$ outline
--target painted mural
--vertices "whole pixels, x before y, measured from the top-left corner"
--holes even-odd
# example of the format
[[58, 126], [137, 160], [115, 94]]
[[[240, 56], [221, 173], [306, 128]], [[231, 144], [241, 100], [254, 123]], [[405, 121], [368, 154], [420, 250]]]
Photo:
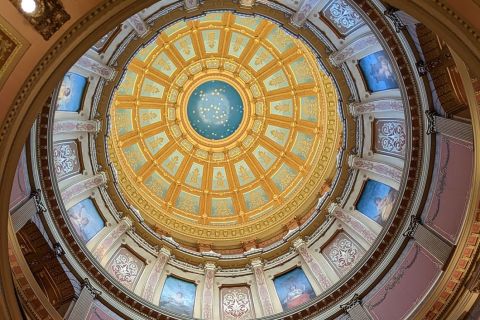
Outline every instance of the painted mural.
[[255, 318], [255, 313], [253, 307], [253, 302], [251, 297], [250, 288], [247, 286], [238, 286], [234, 287], [223, 287], [220, 289], [221, 309], [221, 314], [222, 320], [247, 320]]
[[100, 216], [92, 200], [88, 198], [83, 200], [68, 210], [67, 213], [75, 231], [84, 243], [86, 243], [98, 233], [104, 226], [104, 221]]
[[388, 155], [396, 157], [404, 158], [407, 138], [406, 133], [404, 120], [396, 119], [379, 119], [374, 121], [374, 132], [375, 136], [374, 141], [374, 151], [377, 153]]
[[376, 92], [385, 90], [398, 88], [398, 85], [394, 70], [388, 57], [385, 51], [380, 51], [371, 54], [359, 60], [359, 66], [365, 80], [367, 87], [368, 91], [372, 92]]
[[55, 143], [53, 147], [54, 162], [55, 172], [59, 181], [79, 173], [81, 169], [80, 163], [78, 155], [78, 147], [76, 141], [64, 141], [59, 143]]
[[390, 186], [374, 180], [369, 179], [365, 184], [362, 193], [358, 202], [357, 201], [356, 209], [379, 224], [384, 226], [389, 217], [394, 205], [398, 192]]
[[56, 105], [56, 111], [74, 112], [78, 112], [81, 108], [82, 101], [84, 93], [87, 83], [87, 78], [80, 75], [72, 72], [66, 73], [61, 85], [57, 98]]
[[315, 293], [309, 281], [301, 268], [296, 268], [278, 277], [274, 278], [274, 283], [276, 291], [284, 311], [295, 307], [307, 302], [315, 297]]
[[344, 232], [339, 232], [322, 250], [323, 254], [327, 260], [337, 272], [341, 276], [346, 275], [357, 263], [365, 253], [365, 250], [352, 238], [348, 234]]
[[364, 22], [359, 13], [345, 0], [332, 0], [325, 6], [321, 13], [322, 20], [326, 21], [329, 25], [333, 26], [338, 35], [342, 36], [346, 36], [354, 31], [364, 24]]
[[178, 278], [171, 276], [167, 276], [161, 295], [160, 300], [160, 307], [172, 312], [187, 316], [193, 317], [194, 306], [195, 302], [196, 289], [196, 285], [194, 283], [182, 280]]

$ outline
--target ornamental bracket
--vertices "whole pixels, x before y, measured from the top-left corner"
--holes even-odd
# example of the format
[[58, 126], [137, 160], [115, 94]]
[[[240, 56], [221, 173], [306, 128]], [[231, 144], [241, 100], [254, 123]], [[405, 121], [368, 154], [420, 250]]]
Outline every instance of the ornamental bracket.
[[396, 33], [400, 33], [401, 31], [406, 29], [406, 26], [396, 14], [397, 11], [399, 11], [398, 9], [391, 6], [390, 6], [384, 11], [384, 15], [392, 21], [394, 25]]
[[414, 238], [413, 237], [417, 228], [420, 223], [420, 219], [417, 217], [413, 215], [412, 215], [410, 220], [410, 224], [408, 228], [403, 234], [403, 236], [410, 238]]
[[436, 133], [436, 123], [435, 118], [436, 114], [434, 111], [426, 110], [425, 113], [427, 120], [427, 129], [426, 134], [429, 135], [433, 133]]
[[92, 284], [90, 282], [88, 278], [85, 278], [82, 283], [81, 285], [82, 289], [85, 288], [93, 295], [94, 299], [101, 295], [103, 293], [99, 290], [94, 288]]
[[348, 311], [355, 307], [355, 306], [363, 304], [361, 303], [361, 299], [359, 298], [359, 294], [354, 294], [351, 300], [348, 302], [344, 304], [341, 304], [340, 307], [343, 311], [348, 313]]

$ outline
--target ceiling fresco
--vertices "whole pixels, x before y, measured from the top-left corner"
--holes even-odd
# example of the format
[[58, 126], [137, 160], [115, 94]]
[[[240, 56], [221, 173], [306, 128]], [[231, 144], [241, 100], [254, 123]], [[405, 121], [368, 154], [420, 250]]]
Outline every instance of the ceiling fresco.
[[111, 132], [107, 141], [108, 156], [116, 172], [121, 191], [128, 202], [136, 208], [146, 222], [182, 239], [242, 241], [279, 228], [290, 218], [310, 212], [325, 182], [332, 181], [336, 171], [336, 159], [342, 139], [342, 122], [337, 112], [338, 98], [331, 80], [321, 69], [312, 50], [301, 40], [292, 36], [268, 19], [225, 12], [211, 13], [186, 21], [177, 22], [165, 29], [135, 54], [127, 65], [109, 108]]

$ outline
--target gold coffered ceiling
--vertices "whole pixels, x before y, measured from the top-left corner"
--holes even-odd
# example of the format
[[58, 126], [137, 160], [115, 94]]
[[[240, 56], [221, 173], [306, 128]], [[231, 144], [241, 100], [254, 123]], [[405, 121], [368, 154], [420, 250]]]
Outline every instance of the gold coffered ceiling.
[[[109, 156], [116, 170], [121, 190], [127, 200], [137, 208], [146, 222], [182, 240], [211, 241], [220, 240], [227, 244], [260, 237], [264, 238], [281, 227], [294, 216], [298, 218], [310, 211], [325, 181], [331, 181], [335, 173], [336, 156], [341, 142], [342, 123], [337, 112], [337, 95], [331, 81], [320, 69], [313, 53], [302, 41], [291, 36], [271, 21], [257, 17], [242, 16], [231, 13], [211, 13], [193, 20], [178, 22], [167, 28], [135, 54], [130, 61], [114, 95], [110, 108], [111, 132], [107, 140]], [[188, 115], [187, 105], [199, 86], [208, 83], [224, 83], [241, 97], [243, 116], [239, 116], [233, 108], [222, 109], [226, 105], [200, 104], [202, 114]], [[215, 140], [201, 135], [193, 122], [207, 121], [203, 132], [210, 130], [209, 120], [233, 121], [236, 115], [241, 120], [235, 130], [220, 132]], [[223, 101], [224, 96], [211, 92]], [[200, 90], [201, 99], [208, 97]]]

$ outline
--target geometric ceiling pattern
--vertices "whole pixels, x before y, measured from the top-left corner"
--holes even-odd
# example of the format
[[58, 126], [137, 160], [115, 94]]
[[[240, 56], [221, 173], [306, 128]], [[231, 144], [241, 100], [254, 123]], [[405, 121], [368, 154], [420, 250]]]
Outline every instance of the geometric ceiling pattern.
[[322, 71], [313, 52], [302, 40], [293, 37], [272, 21], [259, 17], [215, 12], [186, 21], [177, 22], [164, 30], [134, 54], [127, 66], [114, 94], [109, 109], [111, 132], [107, 140], [108, 156], [114, 167], [123, 197], [138, 210], [147, 223], [184, 239], [239, 241], [278, 230], [287, 219], [307, 213], [313, 206], [325, 181], [332, 181], [336, 168], [336, 158], [342, 138], [342, 123], [337, 111], [338, 97], [330, 78]]

